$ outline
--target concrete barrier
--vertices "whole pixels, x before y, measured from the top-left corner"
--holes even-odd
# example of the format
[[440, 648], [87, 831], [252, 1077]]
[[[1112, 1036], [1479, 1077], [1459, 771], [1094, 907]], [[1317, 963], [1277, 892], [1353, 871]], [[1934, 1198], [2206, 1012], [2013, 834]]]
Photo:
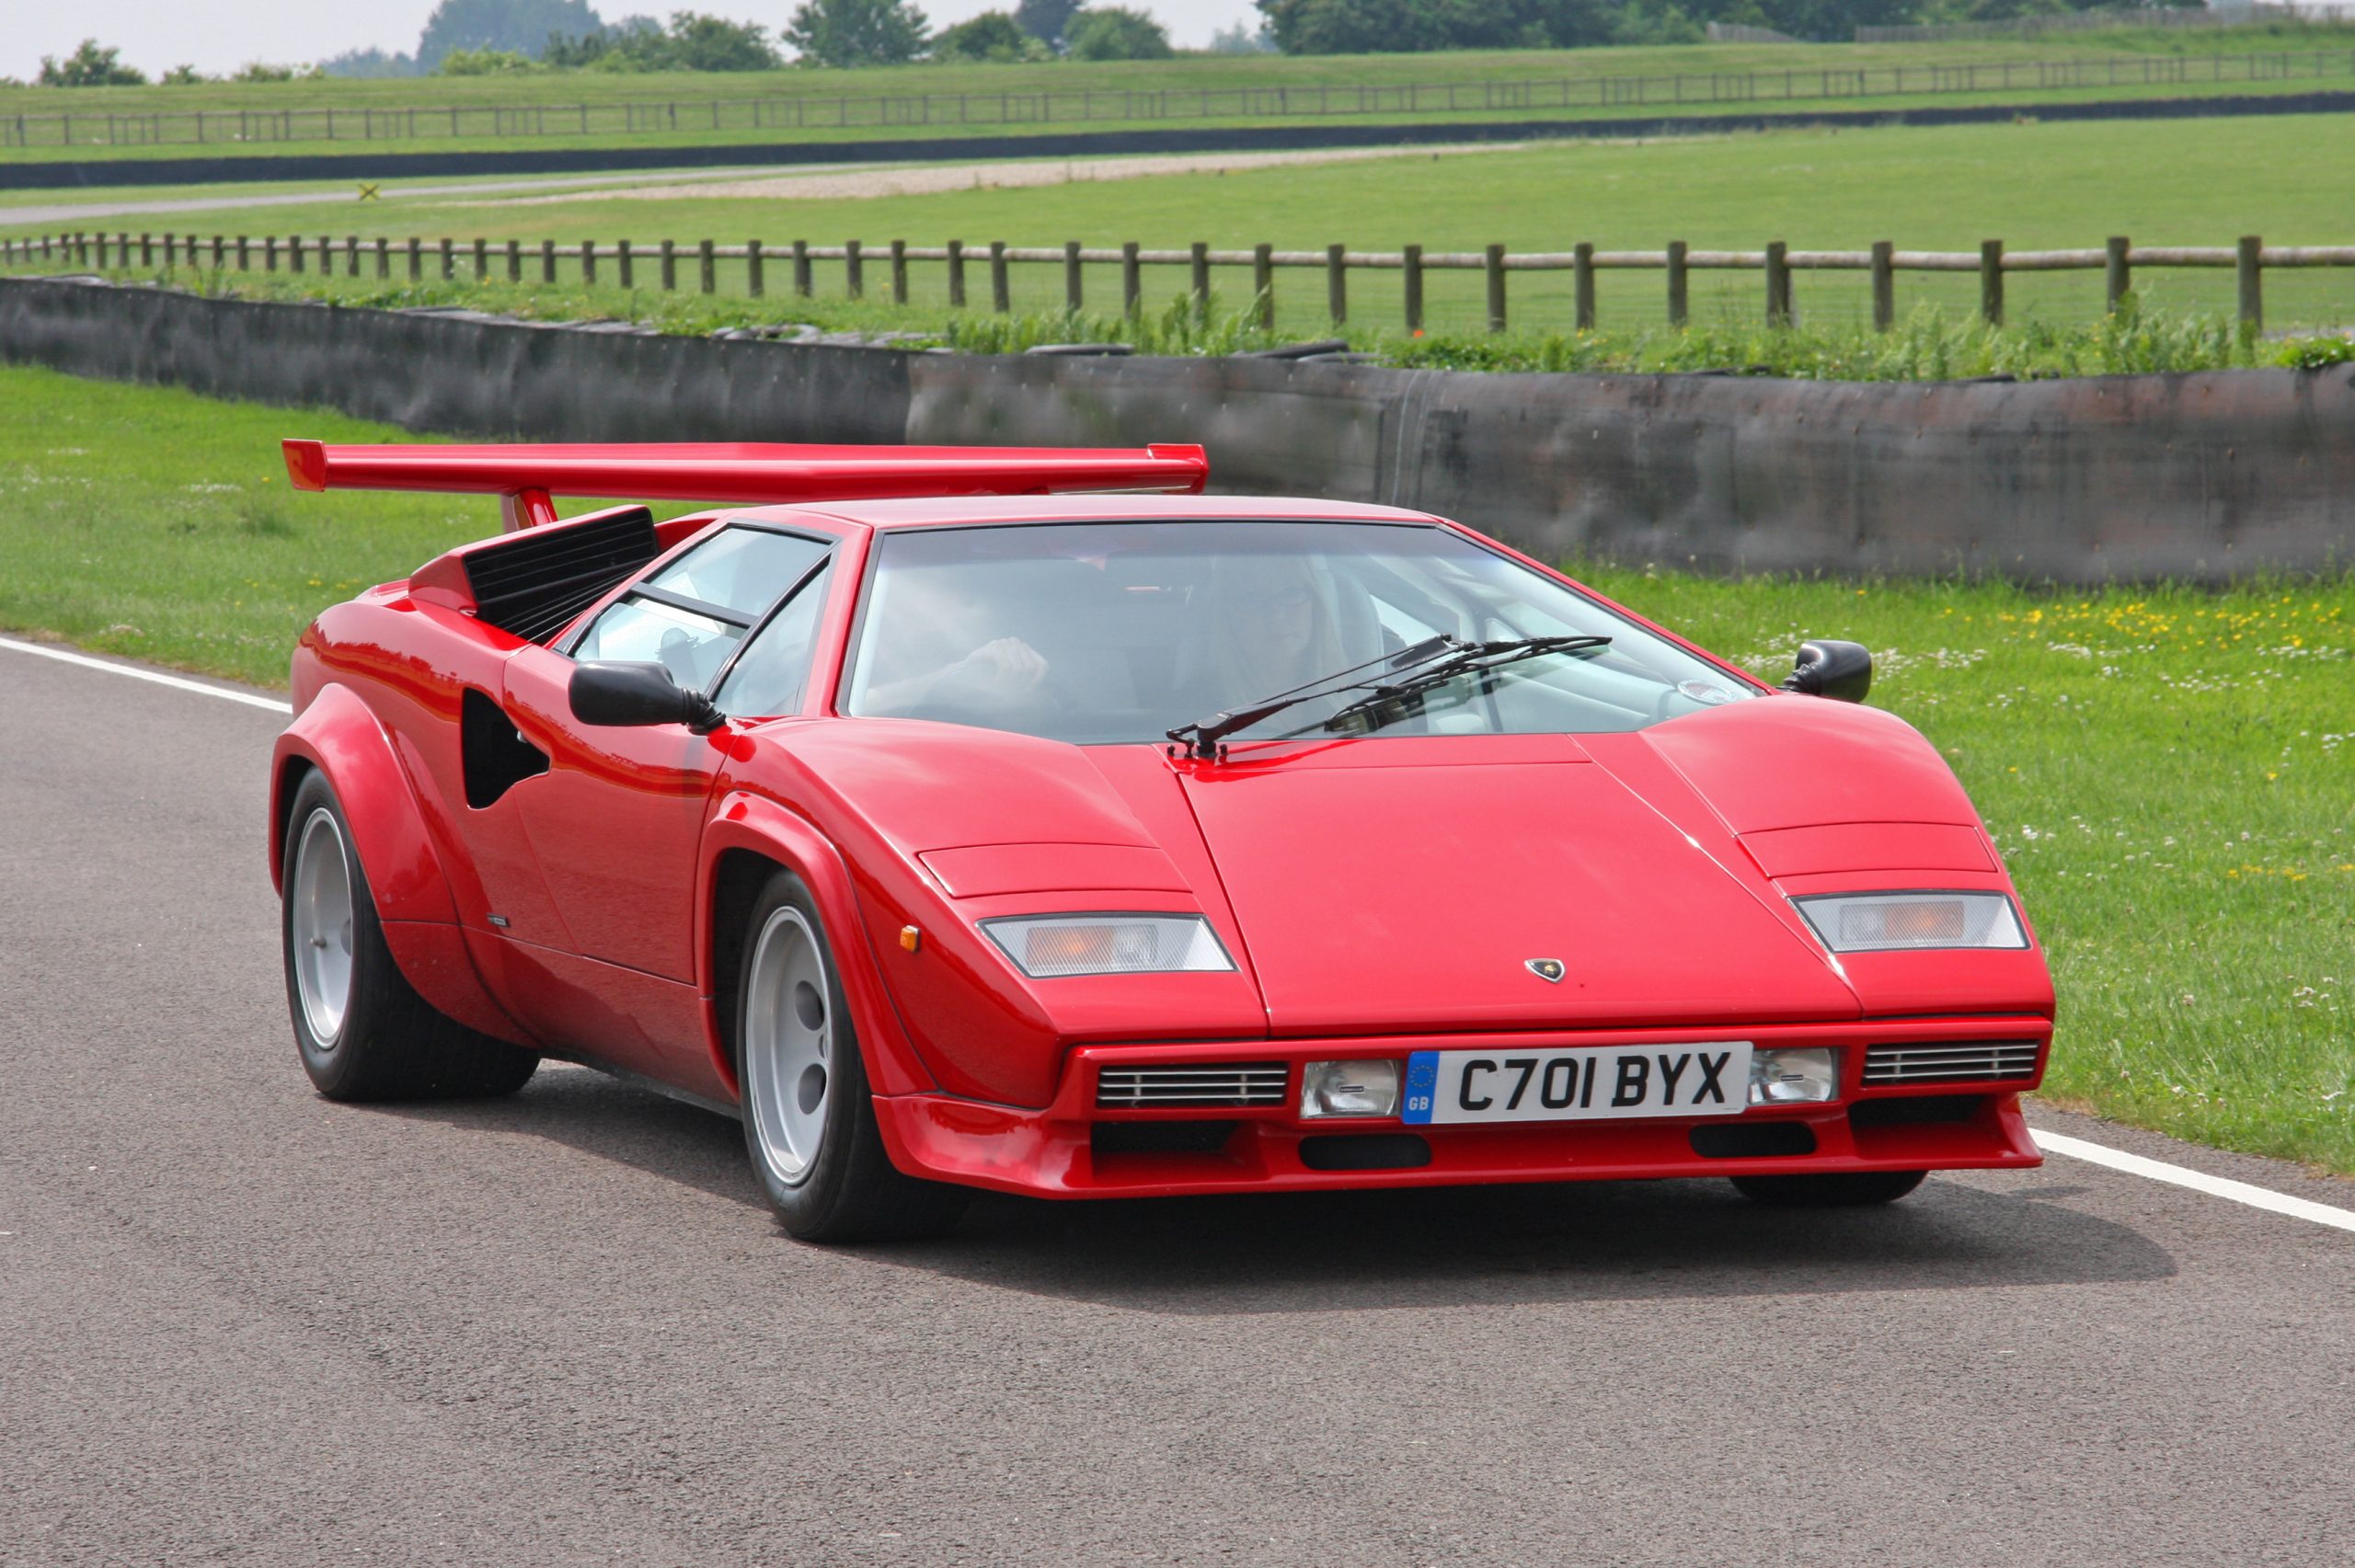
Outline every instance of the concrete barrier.
[[214, 395], [330, 408], [412, 429], [526, 440], [742, 440], [1010, 444], [1204, 442], [1218, 489], [1381, 501], [1450, 514], [1549, 559], [1580, 555], [1720, 572], [1960, 573], [2073, 584], [2340, 569], [2355, 555], [2355, 368], [2108, 377], [2029, 383], [1841, 383], [1709, 375], [1621, 376], [1405, 372], [1315, 361], [966, 356], [656, 337], [465, 316], [223, 301], [78, 280], [0, 279], [0, 358], [86, 375], [179, 385]]

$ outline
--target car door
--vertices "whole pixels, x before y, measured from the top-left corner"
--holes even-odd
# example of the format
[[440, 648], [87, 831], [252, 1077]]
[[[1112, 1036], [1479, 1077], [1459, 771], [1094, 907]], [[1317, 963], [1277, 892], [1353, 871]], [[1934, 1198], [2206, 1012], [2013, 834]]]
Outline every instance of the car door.
[[584, 957], [691, 986], [696, 975], [693, 941], [697, 853], [712, 788], [730, 738], [726, 727], [700, 735], [680, 723], [608, 728], [580, 725], [570, 716], [568, 686], [577, 659], [627, 659], [661, 662], [682, 687], [712, 693], [726, 712], [752, 715], [792, 670], [791, 643], [809, 606], [822, 597], [832, 539], [749, 523], [722, 530], [659, 570], [599, 612], [567, 650], [522, 649], [507, 666], [507, 707], [527, 735], [546, 734], [552, 766], [518, 793], [526, 830], [574, 950]]

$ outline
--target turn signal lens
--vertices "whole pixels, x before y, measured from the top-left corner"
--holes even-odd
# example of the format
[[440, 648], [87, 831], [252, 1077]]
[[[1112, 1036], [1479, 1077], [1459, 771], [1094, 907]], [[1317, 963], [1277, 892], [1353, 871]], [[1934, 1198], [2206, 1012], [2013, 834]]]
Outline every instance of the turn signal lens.
[[1748, 1098], [1751, 1104], [1767, 1104], [1823, 1102], [1835, 1098], [1837, 1091], [1837, 1051], [1830, 1047], [1761, 1048], [1752, 1054]]
[[1385, 1117], [1396, 1115], [1401, 1065], [1395, 1059], [1313, 1061], [1304, 1064], [1300, 1115], [1304, 1117]]
[[1828, 948], [1840, 953], [1936, 949], [2023, 949], [2028, 944], [2010, 898], [2001, 893], [1960, 892], [1899, 893], [1826, 896], [1797, 898], [1794, 902]]
[[982, 931], [1027, 975], [1035, 978], [1132, 973], [1233, 970], [1234, 965], [1205, 920], [1198, 915], [1138, 915], [1083, 914], [996, 919], [981, 922]]

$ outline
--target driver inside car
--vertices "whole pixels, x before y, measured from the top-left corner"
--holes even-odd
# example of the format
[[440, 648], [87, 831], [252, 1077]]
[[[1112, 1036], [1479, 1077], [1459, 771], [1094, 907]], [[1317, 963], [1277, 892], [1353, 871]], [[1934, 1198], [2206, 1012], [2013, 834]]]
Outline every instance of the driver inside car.
[[1040, 691], [1051, 669], [1045, 657], [1019, 635], [1001, 635], [936, 669], [869, 687], [865, 694], [866, 711], [883, 716], [911, 716], [943, 708], [991, 710], [1019, 705]]

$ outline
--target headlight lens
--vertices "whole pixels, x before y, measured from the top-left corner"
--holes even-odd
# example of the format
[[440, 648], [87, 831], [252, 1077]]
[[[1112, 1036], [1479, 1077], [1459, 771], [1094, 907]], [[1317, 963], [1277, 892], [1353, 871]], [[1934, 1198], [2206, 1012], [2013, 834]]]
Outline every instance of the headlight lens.
[[1232, 970], [1235, 967], [1205, 919], [1200, 915], [1076, 914], [994, 919], [980, 922], [981, 928], [1028, 977], [1041, 978], [1131, 973]]
[[2021, 949], [2028, 945], [2010, 898], [1998, 892], [1900, 892], [1798, 898], [1793, 901], [1828, 947], [1840, 953], [1936, 949]]
[[1304, 1118], [1335, 1116], [1385, 1117], [1396, 1115], [1401, 1065], [1395, 1059], [1361, 1060], [1311, 1061], [1304, 1064], [1300, 1115]]
[[1837, 1091], [1837, 1051], [1831, 1047], [1760, 1048], [1752, 1054], [1748, 1098], [1751, 1104], [1770, 1104], [1822, 1102], [1835, 1098]]

